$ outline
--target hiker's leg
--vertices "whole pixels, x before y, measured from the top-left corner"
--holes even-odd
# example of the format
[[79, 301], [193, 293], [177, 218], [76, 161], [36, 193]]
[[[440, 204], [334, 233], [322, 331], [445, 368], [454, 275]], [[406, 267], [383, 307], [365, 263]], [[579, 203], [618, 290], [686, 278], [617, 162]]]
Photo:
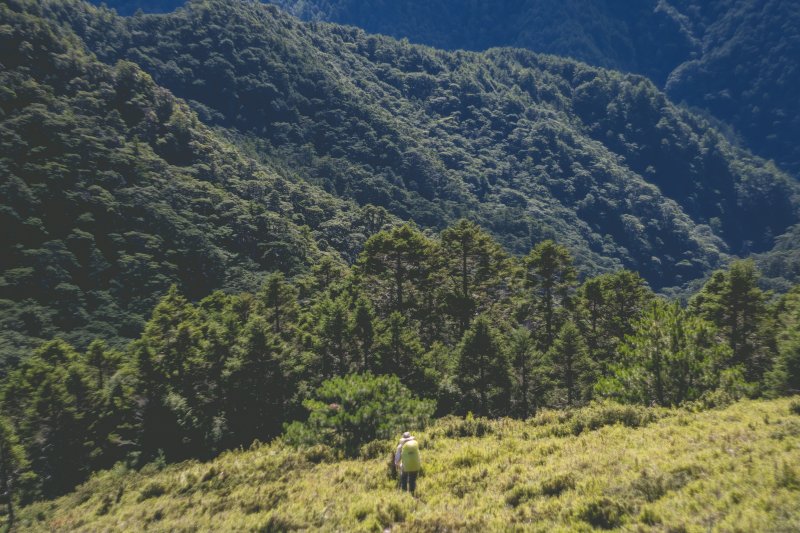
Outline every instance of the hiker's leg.
[[400, 487], [402, 491], [406, 491], [407, 489], [409, 477], [409, 473], [406, 472], [402, 472], [404, 473], [401, 473], [401, 480]]
[[412, 472], [408, 474], [409, 478], [409, 490], [413, 496], [414, 492], [415, 493], [416, 488], [416, 484], [418, 473], [419, 472]]

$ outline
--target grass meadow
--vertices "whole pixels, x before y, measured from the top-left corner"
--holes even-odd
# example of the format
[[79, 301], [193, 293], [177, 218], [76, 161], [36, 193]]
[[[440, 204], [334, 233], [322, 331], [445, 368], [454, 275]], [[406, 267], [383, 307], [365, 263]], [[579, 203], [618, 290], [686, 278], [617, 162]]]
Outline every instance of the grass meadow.
[[154, 464], [136, 472], [120, 467], [98, 474], [74, 492], [55, 501], [36, 503], [20, 511], [19, 531], [264, 531], [314, 530], [333, 531], [577, 531], [606, 530], [684, 532], [729, 531], [800, 531], [800, 400], [785, 399], [773, 401], [744, 401], [723, 409], [697, 412], [599, 404], [571, 412], [546, 411], [527, 421], [445, 418], [418, 434], [424, 467], [416, 498], [399, 492], [386, 464], [394, 443], [381, 441], [364, 447], [361, 459], [340, 460], [326, 446], [297, 451], [277, 442], [225, 453], [211, 462], [189, 462], [167, 466]]

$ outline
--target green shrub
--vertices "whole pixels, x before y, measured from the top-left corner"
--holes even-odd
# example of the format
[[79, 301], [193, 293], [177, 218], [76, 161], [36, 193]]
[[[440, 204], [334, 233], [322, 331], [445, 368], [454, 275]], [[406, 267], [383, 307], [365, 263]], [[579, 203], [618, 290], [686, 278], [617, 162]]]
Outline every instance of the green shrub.
[[138, 501], [144, 501], [151, 498], [155, 498], [163, 495], [167, 492], [166, 488], [162, 483], [158, 482], [150, 482], [142, 489], [138, 497]]
[[454, 438], [473, 437], [478, 437], [494, 433], [494, 429], [490, 420], [481, 417], [477, 418], [473, 417], [469, 412], [466, 417], [448, 416], [438, 420], [436, 426], [431, 432], [430, 436], [432, 440], [438, 437]]
[[579, 514], [579, 518], [584, 521], [595, 527], [603, 529], [611, 529], [621, 525], [626, 511], [623, 505], [604, 496], [603, 498], [589, 502], [581, 510]]
[[570, 473], [565, 474], [558, 474], [543, 481], [540, 488], [541, 494], [548, 496], [557, 496], [566, 491], [574, 489], [576, 484], [575, 476]]
[[800, 400], [794, 400], [789, 404], [789, 409], [790, 413], [797, 415], [800, 415]]
[[605, 426], [621, 424], [627, 427], [636, 428], [650, 424], [663, 416], [662, 412], [656, 409], [635, 405], [625, 405], [607, 401], [595, 403], [575, 413], [568, 424], [571, 433], [577, 435], [587, 430], [596, 430]]
[[536, 497], [539, 491], [537, 486], [532, 485], [517, 485], [506, 494], [506, 502], [513, 507], [516, 507]]
[[396, 376], [374, 376], [368, 373], [351, 375], [326, 381], [316, 391], [312, 399], [305, 401], [304, 405], [310, 412], [307, 422], [295, 422], [285, 427], [285, 441], [294, 446], [311, 446], [323, 444], [342, 451], [347, 457], [357, 457], [363, 445], [377, 439], [392, 439], [405, 430], [420, 429], [427, 425], [434, 413], [434, 402], [415, 398]]

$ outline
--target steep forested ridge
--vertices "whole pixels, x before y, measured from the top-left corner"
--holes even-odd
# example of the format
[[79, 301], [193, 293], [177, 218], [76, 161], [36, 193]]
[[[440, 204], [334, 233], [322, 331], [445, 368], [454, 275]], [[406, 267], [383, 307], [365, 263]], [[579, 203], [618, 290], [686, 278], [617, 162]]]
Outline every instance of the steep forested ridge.
[[[382, 2], [367, 0], [272, 0], [276, 4], [304, 19], [355, 25], [369, 31], [446, 49], [485, 50], [492, 47], [511, 46], [578, 59], [598, 66], [643, 74], [650, 78], [674, 100], [708, 112], [731, 127], [728, 134], [759, 155], [776, 161], [781, 168], [800, 176], [800, 153], [796, 140], [800, 134], [800, 107], [793, 91], [800, 81], [798, 28], [800, 24], [800, 4], [791, 0], [648, 0], [634, 3], [611, 0], [505, 0], [498, 2], [464, 2], [457, 0]], [[171, 11], [184, 2], [162, 0], [143, 7], [152, 11]], [[140, 2], [110, 0], [107, 4], [131, 15]]]
[[502, 49], [481, 54], [440, 52], [338, 26], [301, 23], [274, 8], [246, 2], [194, 2], [170, 15], [121, 18], [87, 9], [47, 5], [54, 15], [69, 22], [103, 61], [132, 60], [177, 95], [193, 102], [203, 119], [248, 137], [265, 157], [285, 161], [304, 176], [340, 196], [387, 207], [394, 214], [437, 228], [467, 213], [489, 229], [510, 249], [521, 252], [548, 235], [570, 245], [586, 271], [623, 265], [640, 271], [657, 288], [679, 285], [704, 273], [725, 255], [769, 250], [773, 238], [797, 222], [796, 186], [769, 165], [734, 148], [703, 120], [677, 108], [644, 77], [627, 76], [525, 51]]
[[0, 6], [3, 57], [0, 133], [2, 179], [0, 183], [0, 248], [0, 323], [3, 331], [0, 359], [17, 358], [41, 341], [60, 335], [82, 347], [98, 335], [113, 343], [137, 335], [160, 295], [174, 282], [195, 299], [217, 288], [240, 290], [259, 286], [262, 272], [280, 270], [292, 274], [303, 270], [330, 251], [352, 259], [364, 241], [370, 215], [305, 183], [295, 183], [247, 157], [200, 123], [194, 113], [130, 61], [110, 67], [96, 61], [75, 37], [34, 15], [41, 7], [32, 2], [12, 2]]
[[[8, 3], [6, 16], [26, 9], [25, 25], [11, 20], [4, 49], [17, 51], [5, 61], [4, 138], [6, 224], [2, 298], [5, 355], [19, 357], [19, 349], [63, 331], [80, 346], [99, 333], [111, 340], [136, 335], [156, 296], [177, 281], [192, 299], [216, 288], [253, 288], [258, 272], [279, 269], [295, 274], [315, 256], [314, 243], [353, 258], [367, 234], [385, 222], [386, 214], [370, 208], [363, 212], [337, 197], [385, 207], [396, 215], [436, 229], [467, 215], [489, 229], [510, 251], [523, 252], [546, 237], [568, 244], [584, 274], [625, 266], [640, 271], [655, 289], [677, 286], [706, 274], [728, 255], [763, 251], [768, 276], [780, 280], [797, 274], [796, 243], [789, 233], [770, 254], [773, 240], [798, 221], [796, 187], [773, 167], [733, 148], [703, 120], [675, 107], [648, 81], [520, 50], [496, 50], [482, 54], [442, 52], [327, 24], [303, 24], [269, 6], [244, 2], [197, 2], [171, 15], [122, 18], [79, 2]], [[100, 64], [82, 51], [85, 45], [111, 68]], [[168, 93], [184, 98], [194, 112]]]
[[793, 90], [800, 82], [798, 28], [800, 24], [800, 4], [791, 0], [649, 0], [632, 3], [614, 0], [507, 0], [500, 2], [465, 2], [449, 0], [398, 2], [377, 2], [362, 0], [275, 0], [278, 4], [302, 18], [356, 25], [370, 31], [444, 48], [482, 50], [495, 46], [512, 46], [579, 59], [594, 65], [644, 74], [661, 86], [674, 101], [709, 111], [713, 116], [732, 126], [732, 134], [741, 136], [741, 142], [757, 154], [774, 160], [785, 170], [800, 176], [800, 155], [796, 140], [800, 134], [800, 106]]

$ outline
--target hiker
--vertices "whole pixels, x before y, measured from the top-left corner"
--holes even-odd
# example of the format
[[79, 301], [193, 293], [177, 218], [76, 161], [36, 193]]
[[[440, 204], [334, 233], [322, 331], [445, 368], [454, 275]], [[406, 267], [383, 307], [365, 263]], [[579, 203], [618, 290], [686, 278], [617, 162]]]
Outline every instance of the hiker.
[[402, 437], [396, 449], [394, 461], [395, 466], [400, 473], [400, 489], [404, 491], [408, 490], [413, 496], [416, 489], [416, 482], [418, 474], [421, 468], [421, 463], [419, 451], [419, 446], [416, 440], [409, 432], [405, 432]]

